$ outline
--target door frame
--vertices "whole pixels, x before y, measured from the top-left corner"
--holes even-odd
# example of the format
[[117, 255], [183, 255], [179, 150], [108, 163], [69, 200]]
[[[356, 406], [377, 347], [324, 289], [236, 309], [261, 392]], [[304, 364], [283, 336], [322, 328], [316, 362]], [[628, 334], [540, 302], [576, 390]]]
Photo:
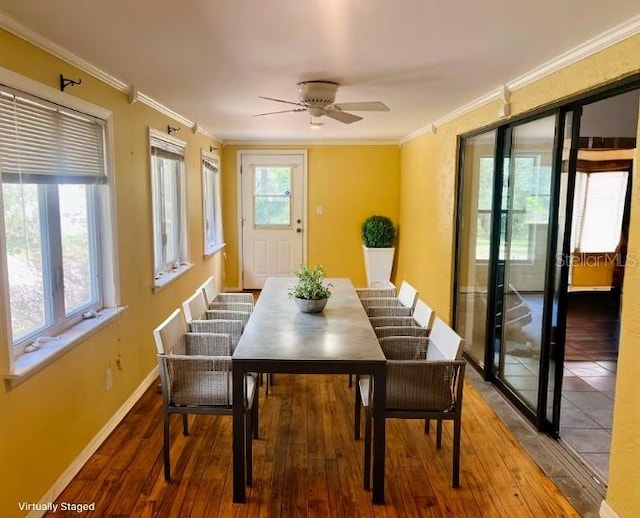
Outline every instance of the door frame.
[[[485, 366], [481, 366], [465, 352], [464, 356], [486, 381], [493, 383], [518, 410], [539, 430], [556, 437], [559, 422], [562, 372], [564, 368], [564, 344], [551, 352], [549, 329], [551, 317], [548, 299], [553, 295], [548, 291], [555, 279], [555, 273], [548, 267], [545, 277], [545, 312], [543, 318], [546, 334], [541, 338], [542, 345], [539, 376], [539, 388], [549, 385], [549, 362], [552, 358], [563, 367], [554, 371], [555, 388], [551, 422], [547, 418], [547, 406], [546, 393], [541, 397], [539, 389], [538, 408], [534, 412], [527, 406], [503, 383], [494, 375], [492, 361], [495, 344], [495, 319], [491, 312], [496, 302], [494, 293], [497, 274], [497, 263], [492, 258], [498, 257], [498, 244], [492, 239], [488, 274], [487, 329], [485, 340]], [[586, 105], [633, 90], [640, 89], [640, 73], [635, 73], [573, 96], [534, 109], [507, 120], [499, 120], [486, 126], [458, 135], [457, 143], [458, 155], [457, 186], [461, 185], [462, 181], [464, 159], [464, 142], [469, 138], [496, 130], [496, 142], [494, 160], [494, 169], [503, 157], [502, 147], [508, 131], [515, 126], [552, 115], [559, 117], [573, 110], [576, 114]], [[458, 192], [456, 203], [456, 220], [454, 242], [454, 270], [452, 286], [452, 308], [454, 328], [456, 315], [459, 266], [458, 262], [462, 221], [462, 193]], [[560, 294], [564, 289], [564, 293], [559, 302], [559, 318], [566, 316], [566, 291], [568, 267], [560, 272], [561, 278]], [[557, 234], [558, 209], [556, 205], [550, 227]], [[559, 181], [561, 163], [556, 163], [552, 170], [554, 182]], [[572, 141], [579, 130], [578, 119], [574, 115]], [[497, 169], [494, 170], [494, 191], [500, 190], [502, 181], [498, 186]], [[499, 221], [492, 220], [492, 236], [499, 228]], [[560, 136], [556, 135], [556, 145], [561, 149], [559, 140]], [[555, 154], [555, 162], [559, 161], [557, 148]], [[575, 178], [575, 163], [571, 174]], [[566, 245], [563, 239], [563, 252]]]
[[305, 265], [307, 261], [308, 237], [308, 149], [294, 149], [239, 149], [236, 153], [236, 179], [237, 201], [237, 225], [238, 247], [238, 290], [242, 291], [244, 287], [243, 240], [243, 231], [242, 227], [243, 213], [243, 204], [242, 175], [241, 171], [243, 155], [301, 155], [303, 163], [302, 186], [303, 221], [302, 226], [302, 261]]

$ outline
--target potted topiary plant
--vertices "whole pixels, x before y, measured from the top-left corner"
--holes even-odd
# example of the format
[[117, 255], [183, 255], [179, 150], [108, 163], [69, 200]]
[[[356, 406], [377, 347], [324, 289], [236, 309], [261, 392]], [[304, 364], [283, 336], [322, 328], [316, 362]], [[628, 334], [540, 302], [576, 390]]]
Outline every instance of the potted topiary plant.
[[289, 297], [294, 299], [301, 312], [312, 313], [321, 312], [324, 308], [328, 300], [331, 296], [330, 283], [325, 283], [325, 273], [321, 265], [317, 265], [312, 269], [306, 265], [302, 265], [299, 269], [293, 272], [297, 278], [297, 283], [288, 291]]
[[395, 249], [394, 246], [396, 234], [396, 229], [391, 219], [385, 216], [375, 215], [367, 218], [363, 223], [361, 227], [361, 236], [363, 240], [363, 249], [367, 282], [368, 287], [382, 285], [388, 285], [390, 281]]

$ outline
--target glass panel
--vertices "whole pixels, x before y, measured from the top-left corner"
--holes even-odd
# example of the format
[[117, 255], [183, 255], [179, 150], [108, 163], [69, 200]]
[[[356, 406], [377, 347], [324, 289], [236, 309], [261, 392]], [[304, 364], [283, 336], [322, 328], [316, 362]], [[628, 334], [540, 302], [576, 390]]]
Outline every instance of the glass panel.
[[290, 197], [260, 196], [254, 198], [254, 222], [255, 226], [290, 226], [291, 220]]
[[87, 209], [87, 185], [60, 185], [58, 188], [59, 196], [61, 237], [63, 268], [65, 311], [69, 314], [93, 301], [92, 280], [94, 276], [93, 271], [89, 215]]
[[291, 167], [263, 167], [255, 167], [254, 182], [254, 195], [289, 195], [291, 191]]
[[283, 166], [268, 167], [260, 166], [254, 168], [254, 226], [291, 226], [291, 208], [292, 168]]
[[537, 407], [544, 295], [548, 253], [547, 239], [549, 220], [549, 195], [551, 191], [551, 176], [555, 131], [555, 115], [513, 127], [510, 158], [504, 165], [505, 186], [503, 193], [503, 225], [500, 238], [504, 254], [500, 261], [502, 273], [500, 286], [502, 303], [500, 313], [502, 341], [499, 369], [499, 375], [534, 411]]
[[15, 344], [20, 338], [30, 334], [47, 325], [47, 308], [45, 302], [44, 264], [42, 255], [43, 243], [43, 231], [41, 227], [41, 217], [46, 211], [42, 210], [38, 185], [16, 184], [3, 184], [3, 198], [5, 231], [8, 267], [9, 290], [13, 339]]
[[461, 186], [461, 218], [459, 227], [457, 273], [456, 331], [465, 339], [465, 351], [480, 365], [484, 365], [484, 352], [486, 337], [486, 298], [488, 278], [488, 265], [491, 229], [491, 215], [493, 203], [493, 156], [495, 152], [496, 131], [492, 131], [465, 140], [463, 151], [463, 166]]
[[215, 196], [214, 189], [215, 173], [205, 167], [204, 176], [204, 184], [205, 225], [205, 246], [213, 246], [215, 239]]

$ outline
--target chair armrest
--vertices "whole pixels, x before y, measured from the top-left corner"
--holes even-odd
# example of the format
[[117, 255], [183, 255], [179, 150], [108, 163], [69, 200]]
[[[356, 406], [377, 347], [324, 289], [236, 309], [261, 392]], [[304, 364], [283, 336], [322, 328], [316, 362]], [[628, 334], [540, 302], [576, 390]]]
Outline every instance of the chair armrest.
[[389, 317], [394, 316], [398, 317], [401, 316], [410, 317], [413, 311], [412, 308], [401, 306], [388, 307], [378, 306], [371, 306], [367, 309], [367, 313], [369, 317], [378, 317], [385, 316]]
[[381, 327], [373, 328], [378, 339], [389, 337], [420, 337], [427, 338], [429, 335], [429, 330], [425, 328], [416, 326], [385, 326]]

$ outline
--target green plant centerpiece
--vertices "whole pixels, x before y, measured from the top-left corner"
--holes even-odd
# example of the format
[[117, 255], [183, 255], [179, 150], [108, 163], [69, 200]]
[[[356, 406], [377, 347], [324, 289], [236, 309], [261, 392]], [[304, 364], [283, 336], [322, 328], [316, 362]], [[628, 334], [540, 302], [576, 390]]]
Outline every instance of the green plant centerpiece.
[[324, 308], [328, 300], [331, 296], [330, 283], [325, 283], [325, 273], [321, 265], [316, 265], [312, 270], [308, 265], [303, 265], [297, 270], [293, 272], [297, 278], [297, 283], [288, 290], [289, 297], [294, 299], [301, 312], [312, 313], [321, 312]]
[[393, 247], [396, 235], [396, 229], [391, 219], [386, 216], [374, 215], [367, 218], [363, 223], [361, 227], [361, 236], [366, 247], [371, 248], [389, 248]]

